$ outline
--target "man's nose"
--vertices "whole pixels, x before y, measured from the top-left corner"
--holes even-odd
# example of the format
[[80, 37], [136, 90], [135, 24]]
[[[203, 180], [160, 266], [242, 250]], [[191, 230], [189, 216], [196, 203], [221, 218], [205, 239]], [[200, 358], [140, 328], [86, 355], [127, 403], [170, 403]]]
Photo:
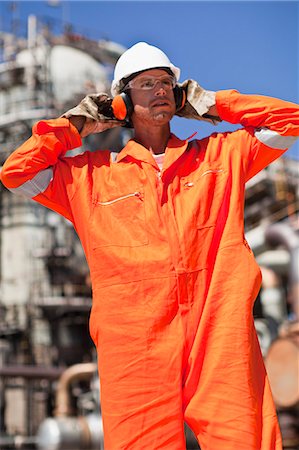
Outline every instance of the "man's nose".
[[158, 84], [155, 91], [155, 95], [166, 95], [166, 91], [161, 82], [157, 82]]

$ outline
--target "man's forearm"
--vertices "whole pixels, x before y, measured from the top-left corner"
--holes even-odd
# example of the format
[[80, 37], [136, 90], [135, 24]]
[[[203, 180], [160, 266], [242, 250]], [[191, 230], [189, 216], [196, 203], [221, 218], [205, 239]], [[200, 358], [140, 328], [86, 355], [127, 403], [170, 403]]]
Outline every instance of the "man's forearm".
[[86, 118], [83, 116], [71, 116], [69, 119], [71, 123], [75, 126], [79, 133], [81, 133], [82, 129], [83, 129]]
[[216, 104], [210, 107], [208, 113], [207, 111], [207, 116], [218, 117], [219, 117], [219, 115]]

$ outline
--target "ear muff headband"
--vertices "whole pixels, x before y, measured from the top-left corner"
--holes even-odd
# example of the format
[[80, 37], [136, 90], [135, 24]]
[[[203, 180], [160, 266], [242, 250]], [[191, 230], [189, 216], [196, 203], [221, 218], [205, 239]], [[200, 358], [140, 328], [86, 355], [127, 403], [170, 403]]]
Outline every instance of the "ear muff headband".
[[[119, 120], [129, 120], [133, 111], [133, 106], [130, 97], [127, 93], [124, 92], [114, 97], [111, 104], [114, 116]], [[184, 107], [186, 100], [186, 95], [185, 91], [177, 86], [175, 86], [174, 90], [173, 88], [176, 107], [176, 112]]]
[[175, 101], [176, 105], [176, 111], [178, 111], [184, 107], [186, 100], [186, 94], [185, 90], [177, 86], [175, 86], [173, 90], [174, 92]]

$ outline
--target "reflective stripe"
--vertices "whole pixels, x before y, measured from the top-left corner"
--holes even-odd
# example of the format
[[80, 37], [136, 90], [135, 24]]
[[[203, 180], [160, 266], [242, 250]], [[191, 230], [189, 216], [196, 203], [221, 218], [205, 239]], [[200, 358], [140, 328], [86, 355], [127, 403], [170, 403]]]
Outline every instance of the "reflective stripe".
[[267, 128], [259, 128], [261, 129], [256, 130], [254, 134], [257, 139], [262, 143], [270, 147], [275, 149], [279, 149], [283, 150], [289, 148], [298, 138], [298, 136], [282, 136], [277, 133], [277, 132], [270, 130]]
[[14, 193], [23, 195], [27, 197], [32, 198], [41, 193], [45, 191], [49, 185], [53, 177], [53, 169], [50, 167], [46, 169], [37, 173], [33, 179], [27, 181], [23, 184], [16, 188], [10, 188], [9, 190]]

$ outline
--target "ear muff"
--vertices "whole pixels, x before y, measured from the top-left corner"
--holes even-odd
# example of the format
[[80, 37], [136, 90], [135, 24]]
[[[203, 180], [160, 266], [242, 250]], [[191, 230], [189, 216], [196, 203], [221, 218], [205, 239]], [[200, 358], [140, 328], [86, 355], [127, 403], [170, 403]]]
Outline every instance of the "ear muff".
[[173, 90], [174, 91], [174, 95], [176, 106], [176, 111], [178, 111], [184, 107], [186, 100], [186, 94], [185, 90], [176, 85]]
[[128, 94], [123, 92], [113, 98], [111, 106], [115, 117], [120, 120], [129, 120], [131, 115], [133, 111], [133, 105], [129, 95]]

